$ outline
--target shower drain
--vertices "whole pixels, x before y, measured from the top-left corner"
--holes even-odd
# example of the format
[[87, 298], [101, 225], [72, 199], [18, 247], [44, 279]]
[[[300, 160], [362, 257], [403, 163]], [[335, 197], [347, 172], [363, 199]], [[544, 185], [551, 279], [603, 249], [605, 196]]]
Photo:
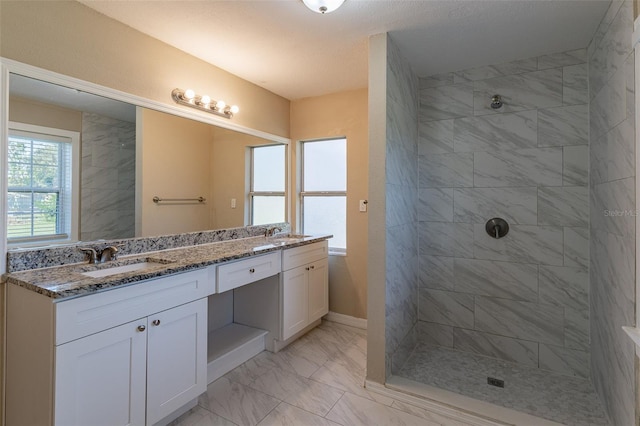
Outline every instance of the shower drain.
[[504, 388], [504, 380], [499, 379], [491, 377], [487, 377], [487, 383], [490, 385], [502, 388]]

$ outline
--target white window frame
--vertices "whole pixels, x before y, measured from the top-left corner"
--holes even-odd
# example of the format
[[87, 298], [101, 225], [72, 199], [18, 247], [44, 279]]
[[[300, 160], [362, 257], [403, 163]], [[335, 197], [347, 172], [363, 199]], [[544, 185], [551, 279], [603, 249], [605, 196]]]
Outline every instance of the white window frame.
[[287, 196], [286, 197], [288, 187], [287, 170], [285, 170], [284, 183], [285, 187], [283, 191], [254, 191], [254, 155], [255, 149], [276, 146], [282, 146], [284, 153], [284, 160], [285, 168], [287, 168], [288, 162], [288, 154], [287, 150], [288, 146], [284, 144], [271, 144], [267, 145], [250, 146], [249, 153], [250, 158], [249, 177], [249, 190], [247, 194], [249, 210], [249, 223], [252, 227], [254, 224], [254, 198], [257, 196], [280, 196], [284, 198], [284, 215], [283, 222], [287, 222], [288, 215]]
[[[346, 145], [347, 141], [347, 136], [341, 136], [337, 137], [332, 137], [304, 140], [299, 142], [299, 162], [300, 166], [299, 177], [300, 186], [299, 197], [300, 225], [301, 233], [305, 234], [304, 225], [304, 199], [306, 196], [323, 197], [337, 197], [335, 196], [345, 197], [345, 202], [347, 199], [347, 191], [319, 191], [305, 191], [304, 180], [304, 145], [307, 143], [319, 143], [326, 141], [340, 140], [344, 139]], [[337, 247], [331, 247], [331, 239], [329, 239], [329, 255], [346, 256], [347, 248]], [[345, 233], [347, 233], [347, 218], [346, 204], [345, 207]], [[345, 182], [345, 187], [347, 186], [347, 182]]]
[[52, 136], [71, 140], [71, 199], [70, 224], [69, 232], [65, 237], [51, 236], [17, 238], [6, 242], [9, 248], [16, 246], [22, 247], [42, 245], [44, 243], [52, 243], [71, 242], [78, 241], [79, 233], [79, 201], [80, 179], [80, 133], [72, 131], [24, 123], [14, 122], [10, 121], [8, 127], [8, 136], [16, 131], [34, 134], [41, 134], [45, 136]]

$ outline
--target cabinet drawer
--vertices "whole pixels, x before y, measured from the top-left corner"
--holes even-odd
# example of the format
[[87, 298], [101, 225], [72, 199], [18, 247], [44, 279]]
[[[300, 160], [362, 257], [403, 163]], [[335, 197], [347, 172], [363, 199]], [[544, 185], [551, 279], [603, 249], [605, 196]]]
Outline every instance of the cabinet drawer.
[[218, 266], [217, 273], [217, 293], [221, 293], [259, 280], [267, 277], [275, 275], [281, 272], [281, 265], [279, 253], [271, 253], [253, 257], [243, 260], [227, 263]]
[[287, 270], [295, 268], [299, 266], [307, 264], [314, 261], [319, 260], [328, 256], [328, 241], [326, 240], [315, 243], [290, 249], [284, 250], [282, 256], [282, 269]]
[[56, 346], [61, 344], [159, 312], [207, 296], [208, 292], [207, 287], [208, 275], [206, 269], [200, 269], [195, 271], [171, 275], [166, 277], [145, 281], [128, 286], [56, 303], [55, 314]]

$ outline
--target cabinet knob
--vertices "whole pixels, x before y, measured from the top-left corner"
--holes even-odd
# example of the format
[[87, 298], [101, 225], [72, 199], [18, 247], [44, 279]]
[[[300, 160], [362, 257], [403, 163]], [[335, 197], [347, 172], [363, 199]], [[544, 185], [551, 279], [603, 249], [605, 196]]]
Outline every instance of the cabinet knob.
[[253, 268], [252, 268], [248, 271], [251, 273], [255, 273], [255, 269]]
[[311, 265], [310, 268], [312, 270], [316, 267], [313, 265]]
[[160, 325], [160, 320], [158, 319], [155, 320], [153, 320], [152, 323], [155, 327], [156, 326]]
[[309, 271], [310, 269], [310, 267], [306, 267], [305, 270]]
[[137, 328], [138, 331], [141, 332], [145, 331], [146, 330], [146, 326], [144, 325], [139, 325]]

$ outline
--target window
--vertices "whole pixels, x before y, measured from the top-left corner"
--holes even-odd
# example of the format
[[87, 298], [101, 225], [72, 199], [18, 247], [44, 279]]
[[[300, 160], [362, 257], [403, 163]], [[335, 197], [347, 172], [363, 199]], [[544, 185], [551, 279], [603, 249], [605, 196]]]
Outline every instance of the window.
[[66, 239], [77, 239], [77, 202], [79, 133], [18, 123], [10, 123], [9, 128], [8, 153], [8, 213], [7, 237], [9, 243]]
[[328, 241], [332, 252], [346, 252], [346, 138], [301, 142], [301, 173], [302, 179], [300, 197], [301, 202], [302, 230], [304, 234], [316, 234], [329, 233], [335, 236]]
[[267, 146], [251, 147], [251, 154], [250, 192], [249, 190], [251, 225], [259, 225], [284, 222], [286, 218], [285, 190], [286, 186], [286, 145], [273, 145]]

